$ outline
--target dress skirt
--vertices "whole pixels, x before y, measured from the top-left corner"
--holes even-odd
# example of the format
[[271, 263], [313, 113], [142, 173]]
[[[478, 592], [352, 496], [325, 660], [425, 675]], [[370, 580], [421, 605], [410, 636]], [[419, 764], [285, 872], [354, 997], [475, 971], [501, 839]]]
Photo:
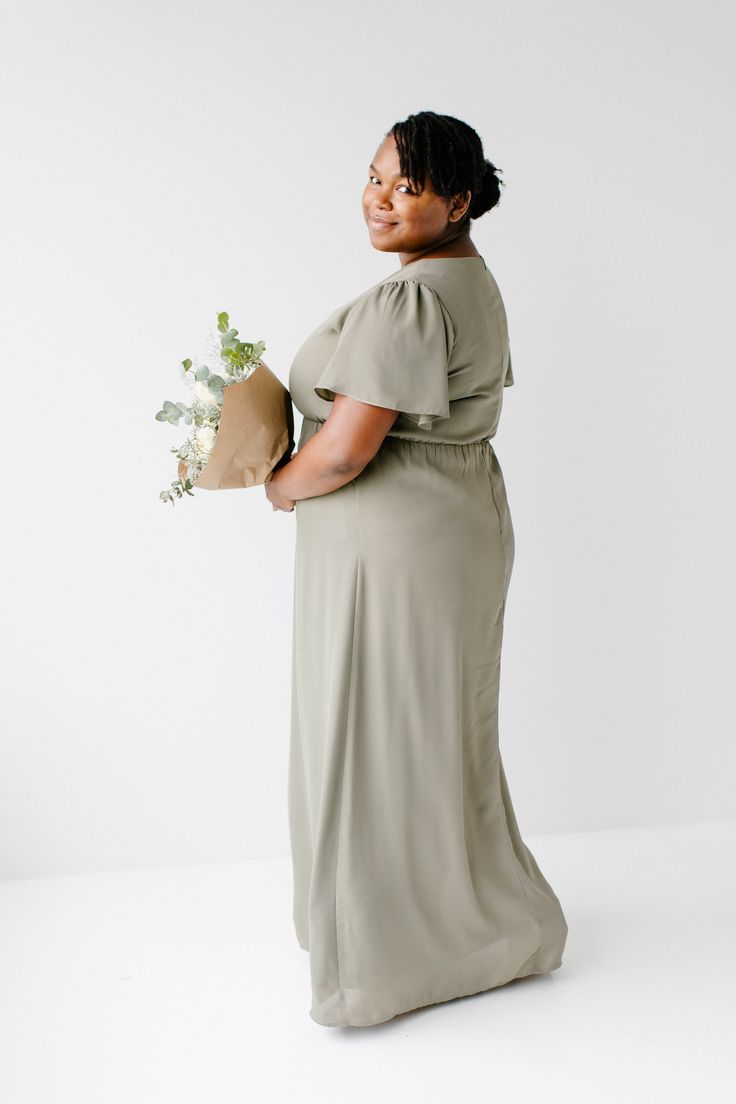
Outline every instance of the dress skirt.
[[[327, 1026], [362, 1026], [381, 1022], [408, 1010], [493, 988], [518, 977], [555, 970], [561, 963], [568, 929], [559, 901], [520, 835], [499, 751], [498, 706], [504, 611], [514, 557], [514, 536], [501, 469], [489, 439], [463, 444], [416, 441], [387, 436], [373, 459], [356, 478], [333, 492], [297, 501], [288, 808], [293, 867], [293, 916], [298, 943], [310, 953], [313, 1020]], [[302, 447], [322, 423], [305, 417], [298, 445]]]

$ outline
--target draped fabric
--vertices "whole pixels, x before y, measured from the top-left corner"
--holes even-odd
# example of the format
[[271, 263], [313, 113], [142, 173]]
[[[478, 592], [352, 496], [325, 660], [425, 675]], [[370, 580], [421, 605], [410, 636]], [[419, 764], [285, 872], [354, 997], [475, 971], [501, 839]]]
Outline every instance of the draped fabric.
[[313, 1020], [327, 1026], [363, 1026], [384, 1021], [402, 1012], [502, 985], [516, 977], [553, 971], [560, 966], [568, 929], [561, 905], [519, 832], [499, 748], [499, 698], [503, 628], [516, 544], [503, 475], [490, 439], [496, 431], [504, 387], [513, 383], [505, 312], [495, 281], [482, 258], [429, 258], [409, 264], [328, 317], [303, 344], [292, 365], [288, 387], [303, 418], [298, 448], [318, 434], [338, 393], [401, 412], [375, 456], [355, 478], [332, 492], [297, 501], [288, 805], [293, 871], [293, 917], [296, 937], [310, 957]]

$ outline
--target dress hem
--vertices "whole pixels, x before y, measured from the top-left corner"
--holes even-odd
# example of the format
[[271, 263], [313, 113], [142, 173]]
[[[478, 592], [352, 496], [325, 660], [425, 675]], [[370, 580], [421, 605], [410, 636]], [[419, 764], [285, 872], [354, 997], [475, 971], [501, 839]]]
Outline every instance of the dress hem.
[[[513, 981], [532, 976], [544, 976], [553, 972], [561, 967], [562, 963], [561, 957], [554, 966], [543, 970], [531, 970], [524, 972], [520, 972], [505, 980], [482, 986], [478, 988], [474, 987], [445, 996], [418, 1003], [413, 1003], [398, 1008], [386, 1015], [365, 1020], [348, 1019], [336, 1021], [330, 1021], [319, 1019], [313, 1008], [309, 1010], [310, 1019], [321, 1026], [330, 1027], [362, 1027], [373, 1026], [390, 1021], [398, 1016], [425, 1008], [449, 1002], [453, 1000], [475, 995], [505, 986]], [[334, 994], [326, 1001], [321, 1003], [328, 1004], [335, 1000], [339, 994]], [[536, 957], [537, 951], [532, 957]]]

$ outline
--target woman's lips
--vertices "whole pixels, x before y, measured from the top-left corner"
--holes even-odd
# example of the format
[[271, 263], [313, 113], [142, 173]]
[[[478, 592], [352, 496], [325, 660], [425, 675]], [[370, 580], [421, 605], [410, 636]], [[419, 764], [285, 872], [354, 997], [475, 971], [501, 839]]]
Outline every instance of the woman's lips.
[[369, 220], [370, 226], [376, 229], [389, 229], [395, 225], [395, 223], [380, 219], [370, 215]]

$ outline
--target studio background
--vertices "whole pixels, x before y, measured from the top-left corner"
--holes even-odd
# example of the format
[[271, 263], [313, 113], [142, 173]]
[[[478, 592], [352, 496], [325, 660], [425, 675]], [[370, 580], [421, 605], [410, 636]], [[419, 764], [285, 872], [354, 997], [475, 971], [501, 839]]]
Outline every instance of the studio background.
[[732, 67], [734, 9], [726, 3], [513, 3], [410, 9], [389, 5], [215, 3], [205, 5], [5, 3], [0, 65], [3, 99], [2, 251], [3, 501], [0, 876], [8, 878], [287, 855], [286, 797], [295, 516], [272, 511], [262, 489], [207, 492], [168, 507], [157, 496], [177, 475], [170, 448], [187, 434], [154, 421], [163, 400], [188, 398], [176, 368], [201, 345], [221, 309], [246, 340], [266, 341], [265, 361], [284, 383], [299, 343], [333, 310], [399, 267], [399, 257], [372, 250], [360, 198], [372, 155], [392, 123], [424, 108], [458, 116], [476, 128], [506, 183], [499, 206], [474, 224], [472, 238], [499, 283], [508, 313], [514, 372], [494, 445], [506, 482], [517, 544], [506, 615], [500, 705], [500, 747], [523, 835], [733, 818], [735, 814], [733, 716], [734, 349]]

